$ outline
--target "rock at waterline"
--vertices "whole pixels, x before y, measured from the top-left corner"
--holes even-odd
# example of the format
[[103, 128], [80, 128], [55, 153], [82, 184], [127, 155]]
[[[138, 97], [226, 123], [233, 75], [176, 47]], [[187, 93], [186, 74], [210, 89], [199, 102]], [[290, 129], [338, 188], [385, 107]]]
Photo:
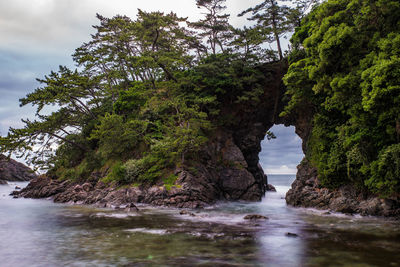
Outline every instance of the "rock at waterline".
[[287, 235], [285, 236], [292, 237], [298, 237], [298, 235], [294, 233], [289, 232], [285, 234]]
[[20, 190], [22, 188], [18, 186], [15, 186], [16, 191], [17, 190]]
[[[127, 203], [129, 204], [115, 205], [117, 206], [113, 205], [110, 205], [110, 207], [116, 210], [122, 210], [128, 212], [138, 212], [139, 210], [135, 204], [133, 203]], [[106, 206], [107, 208], [107, 205]]]
[[37, 177], [35, 173], [28, 167], [23, 164], [16, 161], [12, 159], [10, 159], [5, 156], [0, 154], [0, 184], [4, 184], [5, 181], [29, 181]]
[[0, 185], [6, 185], [7, 183], [8, 182], [4, 180], [0, 180]]
[[246, 220], [266, 220], [269, 218], [267, 217], [262, 215], [256, 214], [250, 214], [248, 215], [247, 215], [243, 218]]
[[186, 210], [182, 210], [181, 212], [180, 210], [180, 215], [188, 215], [193, 217], [197, 216], [195, 214], [190, 212]]
[[276, 188], [272, 185], [271, 184], [267, 184], [266, 190], [269, 191], [276, 192]]

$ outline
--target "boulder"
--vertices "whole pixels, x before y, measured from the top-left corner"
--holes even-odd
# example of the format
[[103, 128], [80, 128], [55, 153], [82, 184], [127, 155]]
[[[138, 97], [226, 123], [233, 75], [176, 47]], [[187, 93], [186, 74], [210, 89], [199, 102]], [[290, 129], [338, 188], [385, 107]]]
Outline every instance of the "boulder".
[[293, 183], [291, 188], [286, 195], [286, 202], [290, 205], [300, 207], [307, 207], [327, 210], [344, 213], [350, 215], [355, 214], [390, 217], [400, 217], [400, 198], [395, 196], [391, 198], [383, 199], [376, 195], [366, 193], [350, 185], [345, 185], [335, 190], [328, 189], [321, 186], [316, 171], [307, 160], [304, 160], [298, 167], [298, 171], [296, 179]]
[[195, 214], [190, 212], [186, 210], [182, 210], [181, 212], [180, 210], [180, 215], [188, 215], [193, 217], [197, 216]]
[[3, 181], [29, 181], [35, 178], [36, 178], [36, 174], [28, 167], [27, 166], [12, 159], [10, 159], [5, 156], [0, 154], [0, 184], [2, 180]]
[[291, 237], [298, 237], [298, 235], [294, 233], [288, 232], [287, 231], [286, 236]]
[[276, 188], [272, 185], [271, 184], [267, 184], [266, 191], [276, 192]]
[[266, 220], [269, 218], [267, 217], [262, 215], [256, 214], [250, 214], [248, 215], [247, 215], [243, 218], [246, 220]]

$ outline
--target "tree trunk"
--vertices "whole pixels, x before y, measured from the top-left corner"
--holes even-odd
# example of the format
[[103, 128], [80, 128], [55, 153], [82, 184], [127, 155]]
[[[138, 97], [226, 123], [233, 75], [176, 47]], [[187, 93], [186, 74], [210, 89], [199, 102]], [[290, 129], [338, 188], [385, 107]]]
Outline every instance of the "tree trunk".
[[277, 8], [274, 1], [271, 1], [271, 3], [273, 10], [271, 13], [272, 17], [272, 23], [273, 31], [277, 44], [278, 53], [279, 55], [279, 59], [281, 60], [283, 59], [283, 55], [280, 42], [279, 35], [277, 27], [276, 16], [277, 16], [276, 12], [276, 8]]

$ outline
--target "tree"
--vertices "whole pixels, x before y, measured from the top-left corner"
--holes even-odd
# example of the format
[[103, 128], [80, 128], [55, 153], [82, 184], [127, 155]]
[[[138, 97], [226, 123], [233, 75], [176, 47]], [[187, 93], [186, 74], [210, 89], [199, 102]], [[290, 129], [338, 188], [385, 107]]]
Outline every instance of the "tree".
[[[99, 24], [94, 27], [96, 31], [91, 40], [76, 49], [73, 58], [78, 68], [73, 70], [63, 66], [40, 79], [41, 86], [20, 100], [21, 105], [36, 105], [36, 119], [24, 121], [24, 127], [20, 129], [10, 129], [8, 136], [0, 138], [0, 152], [7, 152], [29, 157], [35, 166], [48, 170], [49, 175], [63, 179], [83, 180], [98, 176], [91, 174], [108, 172], [107, 177], [118, 183], [128, 183], [136, 181], [153, 183], [164, 175], [170, 176], [177, 167], [189, 168], [204, 145], [213, 129], [212, 124], [229, 125], [233, 120], [219, 117], [219, 111], [228, 105], [256, 105], [264, 91], [265, 74], [257, 67], [260, 37], [258, 32], [245, 29], [236, 33], [238, 38], [234, 41], [235, 52], [232, 48], [231, 28], [228, 22], [228, 15], [221, 14], [225, 8], [223, 0], [198, 0], [197, 5], [208, 12], [205, 19], [193, 24], [197, 30], [201, 30], [200, 37], [193, 34], [193, 28], [184, 27], [187, 18], [178, 17], [175, 13], [149, 12], [139, 10], [135, 20], [119, 15], [112, 18], [106, 18], [97, 14]], [[210, 56], [203, 42], [205, 37], [211, 51]]]
[[237, 28], [232, 30], [233, 32], [233, 39], [230, 44], [231, 47], [233, 47], [233, 51], [241, 55], [244, 61], [252, 62], [256, 65], [262, 62], [266, 62], [275, 60], [276, 56], [274, 52], [266, 49], [261, 46], [264, 42], [264, 37], [262, 33], [255, 27], [249, 28], [245, 26], [243, 29]]
[[225, 50], [225, 46], [227, 42], [231, 37], [231, 27], [228, 21], [230, 14], [221, 14], [226, 8], [225, 4], [226, 0], [195, 0], [198, 8], [206, 9], [205, 18], [197, 22], [189, 23], [189, 26], [201, 31], [199, 34], [200, 38], [206, 38], [207, 42], [210, 46], [212, 54], [216, 54], [218, 46], [223, 53]]
[[267, 42], [276, 42], [279, 58], [281, 61], [283, 58], [283, 54], [280, 41], [280, 37], [292, 29], [291, 21], [289, 20], [288, 15], [291, 14], [291, 8], [285, 5], [281, 5], [275, 0], [264, 0], [262, 3], [246, 10], [240, 13], [239, 16], [242, 16], [248, 13], [253, 14], [248, 19], [252, 21], [256, 21], [256, 29], [261, 32]]

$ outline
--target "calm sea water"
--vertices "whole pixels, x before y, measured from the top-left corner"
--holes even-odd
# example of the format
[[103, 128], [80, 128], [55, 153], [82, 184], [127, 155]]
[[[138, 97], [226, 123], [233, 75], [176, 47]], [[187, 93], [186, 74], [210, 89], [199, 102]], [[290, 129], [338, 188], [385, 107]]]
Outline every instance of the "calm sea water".
[[[322, 211], [306, 209], [297, 209], [286, 206], [284, 196], [295, 176], [269, 175], [269, 182], [277, 187], [277, 192], [268, 192], [261, 203], [219, 203], [203, 210], [193, 211], [196, 216], [180, 215], [178, 209], [165, 209], [142, 206], [140, 213], [128, 213], [104, 209], [55, 204], [48, 200], [14, 199], [7, 195], [16, 187], [15, 183], [0, 186], [0, 266], [281, 266], [400, 266], [400, 222], [367, 217], [326, 214]], [[243, 219], [245, 215], [255, 213], [269, 217], [266, 221], [249, 222]], [[19, 183], [21, 187], [27, 184]]]

